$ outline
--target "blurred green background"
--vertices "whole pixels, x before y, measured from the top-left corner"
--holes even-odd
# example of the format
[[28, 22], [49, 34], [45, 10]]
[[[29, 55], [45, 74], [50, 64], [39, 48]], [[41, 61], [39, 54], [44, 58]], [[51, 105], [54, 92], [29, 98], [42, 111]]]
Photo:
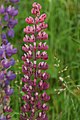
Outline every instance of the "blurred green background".
[[21, 70], [22, 62], [21, 57], [23, 53], [21, 49], [23, 44], [23, 35], [24, 37], [23, 28], [27, 25], [25, 22], [25, 18], [31, 15], [31, 11], [32, 3], [36, 1], [37, 2], [38, 2], [42, 5], [42, 9], [41, 13], [45, 13], [47, 14], [47, 18], [46, 22], [47, 22], [49, 26], [47, 30], [48, 35], [49, 33], [49, 38], [47, 42], [49, 46], [48, 54], [49, 58], [48, 62], [49, 66], [49, 68], [48, 72], [51, 76], [49, 80], [50, 85], [50, 89], [46, 92], [51, 96], [51, 99], [49, 103], [50, 108], [48, 113], [49, 119], [50, 120], [80, 120], [80, 71], [80, 0], [31, 0], [20, 0], [20, 2], [18, 6], [19, 10], [18, 20], [18, 24], [15, 28], [15, 38], [11, 41], [10, 41], [18, 50], [18, 54], [13, 57], [16, 59], [16, 64], [13, 69], [16, 71], [17, 77], [15, 81], [13, 81], [12, 85], [14, 88], [14, 95], [12, 96], [12, 100], [11, 104], [13, 109], [13, 120], [19, 120], [20, 105], [21, 103], [20, 97], [22, 94], [20, 91], [22, 86], [21, 79], [22, 75]]

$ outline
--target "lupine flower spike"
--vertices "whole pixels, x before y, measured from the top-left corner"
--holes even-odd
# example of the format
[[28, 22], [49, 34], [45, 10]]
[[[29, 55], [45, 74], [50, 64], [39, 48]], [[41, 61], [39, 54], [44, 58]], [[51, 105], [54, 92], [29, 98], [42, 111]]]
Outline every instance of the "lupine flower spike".
[[48, 77], [49, 79], [49, 74], [47, 72], [43, 72], [48, 69], [48, 63], [43, 61], [48, 59], [48, 57], [47, 52], [44, 51], [48, 49], [48, 46], [45, 41], [46, 40], [48, 39], [48, 35], [44, 30], [49, 26], [44, 22], [46, 18], [46, 14], [45, 13], [41, 15], [40, 16], [41, 5], [35, 2], [34, 4], [33, 2], [31, 13], [35, 16], [33, 17], [29, 17], [25, 19], [26, 23], [27, 23], [30, 25], [25, 28], [24, 29], [25, 34], [26, 34], [23, 40], [25, 43], [22, 49], [25, 53], [24, 54], [22, 57], [22, 59], [24, 62], [23, 67], [22, 65], [22, 70], [24, 74], [24, 78], [23, 76], [22, 81], [24, 85], [22, 88], [22, 90], [24, 94], [22, 97], [22, 99], [24, 102], [21, 108], [21, 111], [20, 120], [48, 120], [47, 112], [49, 108], [48, 104], [47, 106], [47, 101], [49, 101], [50, 97], [51, 96], [47, 95], [46, 91], [49, 87], [49, 83], [47, 81]]
[[[13, 66], [15, 63], [14, 59], [10, 57], [14, 54], [16, 54], [17, 50], [17, 49], [12, 47], [14, 46], [12, 45], [8, 42], [8, 38], [13, 38], [14, 36], [14, 31], [13, 29], [16, 24], [17, 24], [17, 19], [16, 21], [15, 17], [18, 13], [18, 10], [13, 6], [14, 4], [15, 3], [19, 1], [20, 0], [5, 0], [4, 5], [3, 3], [0, 7], [0, 40], [2, 40], [0, 48], [0, 120], [10, 120], [11, 118], [10, 114], [8, 113], [12, 112], [12, 108], [10, 106], [10, 95], [12, 95], [13, 91], [13, 90], [10, 86], [10, 82], [15, 79], [16, 76], [14, 72], [10, 70], [11, 66]], [[12, 6], [10, 5], [11, 3], [12, 5]]]

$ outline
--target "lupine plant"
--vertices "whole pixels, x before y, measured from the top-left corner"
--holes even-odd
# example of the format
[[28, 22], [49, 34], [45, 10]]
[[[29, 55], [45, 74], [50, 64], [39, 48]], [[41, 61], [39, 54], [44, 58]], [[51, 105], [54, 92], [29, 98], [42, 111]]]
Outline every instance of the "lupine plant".
[[20, 120], [48, 120], [47, 112], [49, 108], [47, 101], [49, 101], [50, 97], [51, 96], [47, 95], [46, 91], [49, 87], [49, 83], [47, 81], [49, 77], [49, 74], [47, 72], [43, 72], [48, 69], [48, 63], [43, 61], [48, 59], [48, 57], [47, 52], [44, 51], [48, 49], [48, 46], [45, 41], [46, 40], [48, 39], [48, 35], [44, 30], [49, 26], [44, 22], [46, 18], [46, 14], [44, 13], [41, 15], [40, 16], [41, 5], [35, 2], [36, 3], [33, 3], [31, 12], [33, 16], [34, 17], [28, 17], [24, 20], [30, 25], [25, 28], [24, 29], [24, 33], [26, 34], [23, 40], [25, 43], [22, 49], [25, 53], [24, 54], [22, 57], [22, 59], [24, 62], [23, 67], [22, 65], [22, 70], [24, 74], [24, 78], [23, 76], [22, 81], [24, 85], [22, 88], [22, 90], [24, 94], [22, 97], [23, 102], [21, 108]]
[[18, 0], [2, 0], [0, 8], [0, 120], [10, 120], [11, 118], [10, 114], [8, 113], [12, 112], [12, 108], [10, 106], [10, 95], [12, 95], [13, 91], [13, 90], [10, 86], [10, 82], [15, 79], [16, 76], [14, 72], [10, 70], [11, 66], [13, 66], [15, 64], [15, 60], [12, 58], [10, 57], [14, 54], [16, 54], [17, 50], [17, 49], [12, 47], [14, 46], [10, 44], [8, 41], [9, 38], [13, 38], [14, 36], [14, 31], [13, 29], [16, 24], [17, 24], [17, 19], [16, 21], [15, 17], [18, 13], [18, 11], [14, 6], [14, 2], [15, 4], [20, 1]]

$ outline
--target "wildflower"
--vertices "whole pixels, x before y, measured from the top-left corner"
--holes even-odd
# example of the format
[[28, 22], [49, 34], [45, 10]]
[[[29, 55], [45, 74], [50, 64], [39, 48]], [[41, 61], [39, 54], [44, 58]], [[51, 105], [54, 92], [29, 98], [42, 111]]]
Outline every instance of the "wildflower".
[[[25, 52], [23, 56], [22, 57], [22, 61], [23, 59], [24, 63], [22, 67], [22, 72], [24, 73], [24, 77], [22, 79], [23, 84], [24, 82], [24, 86], [22, 88], [23, 93], [24, 91], [24, 95], [22, 97], [23, 100], [25, 101], [22, 107], [21, 106], [21, 111], [22, 111], [20, 116], [20, 120], [48, 120], [48, 117], [46, 112], [49, 108], [49, 107], [46, 102], [50, 100], [50, 96], [44, 91], [47, 90], [49, 87], [49, 83], [47, 81], [48, 77], [49, 79], [49, 74], [47, 72], [43, 72], [48, 69], [48, 63], [43, 61], [48, 59], [48, 57], [47, 52], [44, 51], [48, 49], [48, 45], [44, 41], [48, 39], [48, 34], [44, 31], [48, 26], [44, 21], [46, 18], [46, 14], [44, 14], [40, 15], [41, 5], [35, 2], [32, 6], [33, 6], [32, 10], [31, 11], [32, 14], [36, 16], [34, 18], [29, 16], [25, 19], [26, 23], [30, 24], [30, 27], [29, 25], [25, 28], [24, 29], [25, 34], [26, 34], [23, 40], [25, 43], [23, 47], [22, 48], [23, 51]], [[40, 59], [41, 59], [41, 62], [37, 61]]]
[[[12, 112], [12, 108], [10, 106], [10, 97], [13, 93], [15, 91], [11, 88], [10, 83], [10, 82], [16, 78], [16, 76], [14, 72], [9, 69], [15, 64], [15, 61], [12, 57], [11, 59], [12, 55], [16, 54], [17, 50], [17, 49], [12, 46], [14, 45], [10, 45], [12, 44], [8, 42], [8, 38], [13, 38], [14, 36], [14, 31], [13, 29], [16, 24], [17, 24], [17, 19], [16, 21], [15, 17], [18, 13], [18, 10], [13, 7], [12, 6], [8, 4], [10, 6], [5, 5], [4, 7], [3, 3], [0, 7], [0, 14], [1, 18], [0, 19], [0, 23], [1, 29], [0, 38], [2, 41], [1, 45], [0, 46], [0, 120], [10, 120], [11, 118], [10, 114], [8, 113]], [[20, 0], [8, 0], [6, 1], [10, 3], [11, 1], [15, 3], [19, 1]], [[5, 2], [4, 4], [6, 4]], [[6, 26], [6, 30], [5, 28]]]

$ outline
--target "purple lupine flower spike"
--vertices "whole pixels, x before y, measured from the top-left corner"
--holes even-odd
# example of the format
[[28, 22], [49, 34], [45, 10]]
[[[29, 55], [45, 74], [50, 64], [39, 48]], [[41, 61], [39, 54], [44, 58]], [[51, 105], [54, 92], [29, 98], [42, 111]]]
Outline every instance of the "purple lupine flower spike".
[[[13, 3], [16, 3], [20, 0], [5, 0], [6, 2], [0, 6], [0, 40], [2, 40], [2, 42], [0, 48], [0, 120], [11, 120], [11, 117], [9, 113], [12, 112], [12, 108], [10, 106], [10, 97], [13, 93], [15, 91], [11, 88], [10, 83], [10, 82], [16, 78], [16, 76], [14, 72], [9, 69], [15, 64], [15, 61], [12, 57], [11, 59], [12, 55], [16, 54], [17, 50], [17, 49], [12, 46], [14, 45], [10, 45], [12, 44], [8, 42], [8, 38], [13, 38], [14, 36], [14, 31], [13, 29], [17, 23], [17, 19], [16, 21], [15, 17], [18, 13], [18, 10], [14, 7], [13, 6], [13, 5], [17, 5]], [[12, 6], [10, 5], [9, 4], [10, 3], [12, 2]], [[4, 30], [5, 28], [6, 26], [6, 30]], [[6, 4], [7, 1], [8, 4]]]
[[[48, 39], [48, 34], [44, 31], [48, 26], [44, 21], [46, 18], [46, 14], [44, 14], [40, 15], [41, 5], [35, 2], [32, 6], [33, 6], [31, 12], [34, 16], [34, 18], [32, 17], [28, 17], [25, 19], [26, 23], [31, 24], [31, 25], [24, 28], [24, 32], [26, 33], [25, 38], [24, 36], [23, 40], [25, 43], [23, 47], [22, 48], [23, 51], [25, 52], [23, 56], [22, 57], [22, 61], [23, 59], [24, 63], [22, 67], [22, 71], [24, 74], [24, 78], [23, 76], [22, 81], [24, 84], [23, 88], [22, 86], [22, 91], [25, 93], [23, 97], [22, 95], [22, 98], [25, 102], [21, 108], [21, 111], [20, 120], [48, 120], [48, 117], [46, 112], [49, 108], [49, 107], [46, 102], [50, 100], [50, 96], [44, 91], [47, 90], [49, 87], [49, 83], [47, 81], [48, 77], [49, 79], [49, 74], [47, 72], [43, 72], [48, 69], [48, 63], [43, 61], [48, 59], [48, 57], [47, 52], [44, 51], [48, 49], [48, 45], [44, 41]], [[41, 62], [39, 62], [40, 60], [38, 59], [41, 59]]]

